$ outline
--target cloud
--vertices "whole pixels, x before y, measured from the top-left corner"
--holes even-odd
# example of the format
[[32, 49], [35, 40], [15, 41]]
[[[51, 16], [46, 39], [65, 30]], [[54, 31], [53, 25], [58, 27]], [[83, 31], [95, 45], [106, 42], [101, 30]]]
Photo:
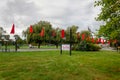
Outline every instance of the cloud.
[[8, 1], [6, 4], [6, 6], [4, 10], [3, 11], [4, 17], [3, 15], [2, 19], [4, 22], [5, 23], [10, 24], [14, 22], [15, 23], [20, 23], [21, 20], [21, 23], [25, 24], [25, 25], [33, 21], [34, 21], [34, 20], [37, 16], [38, 15], [37, 10], [37, 8], [36, 8], [34, 3], [25, 1], [26, 0], [14, 0], [12, 1]]
[[51, 22], [54, 27], [59, 27], [64, 28], [72, 25], [76, 25], [79, 26], [79, 30], [83, 30], [87, 29], [88, 25], [92, 30], [93, 28], [93, 31], [98, 28], [100, 23], [95, 21], [95, 19], [94, 19], [100, 11], [99, 8], [94, 8], [94, 0], [3, 0], [1, 4], [0, 2], [0, 11], [1, 9], [0, 16], [1, 14], [0, 21], [0, 26], [5, 26], [8, 32], [11, 29], [12, 23], [15, 23], [17, 28], [18, 29], [16, 29], [19, 34], [24, 30], [31, 24], [37, 23], [38, 21], [43, 20]]

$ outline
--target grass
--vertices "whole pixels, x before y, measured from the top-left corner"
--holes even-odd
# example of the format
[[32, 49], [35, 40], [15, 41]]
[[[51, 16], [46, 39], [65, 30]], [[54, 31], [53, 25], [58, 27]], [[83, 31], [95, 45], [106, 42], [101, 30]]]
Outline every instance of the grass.
[[74, 51], [72, 52], [72, 56], [69, 56], [69, 52], [65, 51], [67, 52], [64, 51], [62, 55], [59, 54], [59, 51], [42, 51], [38, 52], [20, 52], [14, 53], [16, 52], [4, 53], [0, 53], [0, 80], [120, 80], [120, 54], [116, 52], [105, 51], [95, 52], [80, 52]]

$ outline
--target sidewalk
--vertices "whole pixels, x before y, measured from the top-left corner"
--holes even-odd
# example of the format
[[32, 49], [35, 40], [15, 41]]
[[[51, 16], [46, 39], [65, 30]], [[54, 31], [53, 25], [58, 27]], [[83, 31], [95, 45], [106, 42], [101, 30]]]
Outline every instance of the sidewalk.
[[[24, 48], [20, 49], [17, 49], [17, 52], [26, 52], [39, 51], [47, 51], [60, 50], [58, 47], [58, 49], [54, 48], [47, 49], [45, 48]], [[4, 50], [6, 49], [0, 49], [0, 52], [15, 52], [15, 49], [10, 49]]]
[[43, 49], [39, 48], [41, 49], [35, 48], [28, 48], [26, 49], [19, 49], [16, 51], [20, 52], [24, 52], [28, 51], [26, 52], [31, 51], [29, 52], [34, 51], [50, 51], [55, 50], [59, 50], [59, 48], [57, 49]]
[[109, 47], [104, 47], [100, 50], [112, 51], [118, 51], [114, 49], [115, 48]]

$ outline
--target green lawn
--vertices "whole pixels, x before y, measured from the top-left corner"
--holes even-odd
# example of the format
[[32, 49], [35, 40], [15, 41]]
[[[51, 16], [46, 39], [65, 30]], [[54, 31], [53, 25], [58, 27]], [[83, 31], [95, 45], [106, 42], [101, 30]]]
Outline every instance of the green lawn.
[[93, 52], [80, 52], [74, 51], [72, 52], [72, 56], [69, 56], [69, 52], [63, 52], [63, 55], [61, 55], [60, 56], [59, 51], [42, 51], [38, 52], [20, 52], [14, 53], [16, 52], [4, 53], [0, 52], [0, 80], [120, 80], [120, 53], [107, 51]]

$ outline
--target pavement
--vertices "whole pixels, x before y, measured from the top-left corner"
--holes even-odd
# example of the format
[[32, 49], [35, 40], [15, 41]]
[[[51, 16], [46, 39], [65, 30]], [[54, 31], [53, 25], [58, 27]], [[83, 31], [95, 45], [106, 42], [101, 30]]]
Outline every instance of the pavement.
[[[57, 49], [53, 48], [47, 49], [39, 48], [41, 49], [37, 48], [28, 48], [24, 49], [17, 49], [17, 52], [26, 52], [39, 51], [47, 51], [60, 50], [59, 48]], [[0, 52], [11, 52], [15, 52], [15, 49], [7, 49], [7, 51], [5, 49], [1, 49]]]
[[100, 50], [112, 51], [118, 51], [114, 48], [110, 47], [104, 47]]
[[[54, 48], [48, 48], [50, 49], [42, 48], [27, 48], [23, 49], [24, 48], [16, 50], [19, 52], [26, 52], [39, 51], [47, 51], [60, 50], [58, 47], [58, 49]], [[101, 51], [102, 50], [111, 51], [118, 51], [114, 48], [110, 47], [102, 47]], [[7, 52], [15, 52], [15, 49], [8, 49]], [[4, 48], [3, 51], [1, 48], [0, 52], [6, 52]]]
[[55, 49], [53, 48], [49, 49], [45, 49], [41, 48], [43, 49], [39, 48], [41, 49], [37, 48], [30, 48], [26, 49], [18, 49], [19, 52], [23, 51], [22, 52], [28, 51], [32, 52], [30, 51], [50, 51], [54, 50], [58, 50], [60, 49]]

